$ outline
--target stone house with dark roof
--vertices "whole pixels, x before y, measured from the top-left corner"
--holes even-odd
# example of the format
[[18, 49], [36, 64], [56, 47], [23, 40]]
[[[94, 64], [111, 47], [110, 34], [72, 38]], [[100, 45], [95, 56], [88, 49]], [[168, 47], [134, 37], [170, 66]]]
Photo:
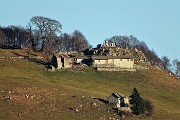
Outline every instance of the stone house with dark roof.
[[71, 68], [72, 66], [72, 58], [70, 56], [66, 55], [56, 54], [58, 55], [53, 55], [51, 62], [52, 66], [53, 66], [57, 69], [67, 68]]
[[128, 107], [129, 106], [129, 102], [128, 97], [125, 96], [119, 93], [112, 93], [108, 99], [109, 103], [117, 105], [117, 107]]

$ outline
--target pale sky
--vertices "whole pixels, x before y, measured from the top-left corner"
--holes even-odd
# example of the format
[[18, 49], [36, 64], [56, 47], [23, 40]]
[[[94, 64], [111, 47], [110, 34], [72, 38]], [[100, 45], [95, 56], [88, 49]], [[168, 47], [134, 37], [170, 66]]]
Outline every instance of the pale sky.
[[155, 50], [160, 57], [165, 56], [169, 57], [171, 61], [175, 58], [180, 59], [180, 41], [179, 37], [180, 33], [180, 0], [0, 0], [0, 26], [16, 25], [20, 25], [24, 27], [28, 24], [30, 18], [34, 16], [42, 16], [51, 18], [59, 21], [62, 25], [62, 32], [71, 33], [75, 30], [80, 30], [84, 34], [91, 45], [95, 46], [102, 43], [107, 38], [109, 38], [115, 35], [132, 35], [136, 37], [141, 41], [143, 41], [147, 44], [149, 48]]

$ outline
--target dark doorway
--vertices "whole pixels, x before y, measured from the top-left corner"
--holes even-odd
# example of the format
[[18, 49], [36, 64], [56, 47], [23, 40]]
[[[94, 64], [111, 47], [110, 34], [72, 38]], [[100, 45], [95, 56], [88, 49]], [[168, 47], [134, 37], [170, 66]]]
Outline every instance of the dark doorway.
[[64, 57], [61, 56], [62, 67], [64, 67]]

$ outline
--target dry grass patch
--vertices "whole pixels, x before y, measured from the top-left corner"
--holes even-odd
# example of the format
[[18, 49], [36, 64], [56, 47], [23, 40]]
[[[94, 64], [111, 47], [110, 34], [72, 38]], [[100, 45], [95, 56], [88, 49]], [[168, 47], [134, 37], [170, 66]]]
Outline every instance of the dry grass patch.
[[[53, 100], [53, 92], [48, 89], [42, 88], [33, 87], [31, 88], [18, 88], [14, 91], [11, 92], [11, 96], [10, 96], [13, 101], [18, 103], [27, 105], [32, 106], [38, 105], [39, 104], [43, 102], [49, 102]], [[10, 91], [9, 92], [10, 94]]]

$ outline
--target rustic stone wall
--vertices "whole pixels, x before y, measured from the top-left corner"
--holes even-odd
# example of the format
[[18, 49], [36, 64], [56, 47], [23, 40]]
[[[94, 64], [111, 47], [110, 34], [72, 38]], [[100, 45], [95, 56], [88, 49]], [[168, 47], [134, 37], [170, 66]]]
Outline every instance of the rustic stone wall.
[[132, 68], [127, 68], [113, 67], [97, 67], [97, 70], [100, 71], [136, 71], [136, 69]]

